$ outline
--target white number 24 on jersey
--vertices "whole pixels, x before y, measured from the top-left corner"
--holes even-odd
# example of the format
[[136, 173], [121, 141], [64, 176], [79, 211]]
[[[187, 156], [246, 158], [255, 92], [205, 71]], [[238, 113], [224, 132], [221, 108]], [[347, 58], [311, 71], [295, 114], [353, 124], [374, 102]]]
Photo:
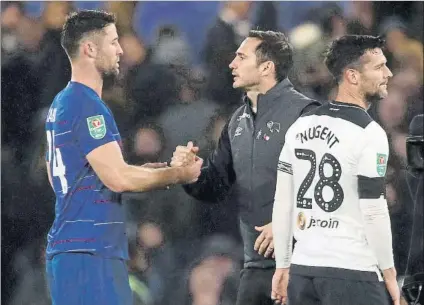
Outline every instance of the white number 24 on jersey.
[[52, 175], [55, 177], [59, 177], [62, 189], [62, 193], [66, 195], [68, 188], [68, 184], [65, 176], [66, 168], [63, 162], [61, 153], [59, 149], [60, 148], [55, 148], [54, 141], [54, 131], [47, 131], [48, 153], [48, 159], [49, 163], [52, 163]]

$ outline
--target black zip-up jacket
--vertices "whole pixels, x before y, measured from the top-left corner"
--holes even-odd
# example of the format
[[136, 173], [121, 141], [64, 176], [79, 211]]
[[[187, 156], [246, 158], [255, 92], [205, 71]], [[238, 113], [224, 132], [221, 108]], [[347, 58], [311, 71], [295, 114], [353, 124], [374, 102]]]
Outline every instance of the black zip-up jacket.
[[238, 204], [241, 235], [243, 239], [245, 256], [244, 263], [244, 268], [270, 268], [275, 267], [275, 261], [259, 255], [254, 249], [254, 243], [259, 234], [253, 227], [262, 226], [271, 222], [276, 183], [278, 159], [284, 144], [285, 134], [288, 129], [300, 115], [309, 111], [320, 105], [320, 104], [296, 91], [289, 80], [285, 79], [269, 90], [266, 94], [258, 96], [256, 115], [251, 111], [250, 102], [245, 95], [244, 99], [245, 103], [237, 109], [223, 129], [217, 148], [211, 156], [207, 159], [197, 182], [183, 186], [187, 193], [201, 201], [216, 202], [226, 199], [230, 204]]

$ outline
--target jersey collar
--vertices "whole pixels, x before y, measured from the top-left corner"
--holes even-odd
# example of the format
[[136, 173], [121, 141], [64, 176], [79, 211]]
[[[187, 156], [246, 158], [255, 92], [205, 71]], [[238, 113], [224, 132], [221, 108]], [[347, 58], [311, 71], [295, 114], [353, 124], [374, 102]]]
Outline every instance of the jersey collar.
[[367, 110], [362, 107], [356, 104], [344, 102], [341, 102], [333, 100], [329, 103], [335, 106], [344, 107], [351, 107], [360, 109], [365, 111]]

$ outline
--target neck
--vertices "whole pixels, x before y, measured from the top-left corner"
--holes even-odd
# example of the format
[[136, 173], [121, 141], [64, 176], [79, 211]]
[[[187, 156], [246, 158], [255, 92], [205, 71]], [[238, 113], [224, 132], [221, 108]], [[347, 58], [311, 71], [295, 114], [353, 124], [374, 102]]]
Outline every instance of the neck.
[[71, 81], [78, 82], [87, 86], [94, 90], [98, 95], [101, 99], [102, 93], [103, 83], [103, 79], [99, 73], [94, 67], [89, 65], [85, 65], [82, 63], [71, 63], [72, 68], [72, 72]]
[[272, 80], [274, 81], [263, 83], [265, 84], [259, 84], [256, 88], [248, 89], [246, 93], [251, 102], [252, 106], [252, 108], [257, 108], [257, 103], [258, 95], [261, 94], [265, 94], [277, 84], [277, 82], [276, 80]]
[[369, 103], [365, 100], [364, 96], [359, 93], [352, 90], [341, 85], [342, 86], [339, 86], [337, 95], [335, 99], [336, 101], [341, 102], [353, 104], [357, 105], [365, 109], [366, 110], [370, 107]]
[[200, 295], [198, 293], [193, 295], [193, 305], [214, 305], [219, 303], [219, 301], [215, 294], [213, 293], [214, 292]]

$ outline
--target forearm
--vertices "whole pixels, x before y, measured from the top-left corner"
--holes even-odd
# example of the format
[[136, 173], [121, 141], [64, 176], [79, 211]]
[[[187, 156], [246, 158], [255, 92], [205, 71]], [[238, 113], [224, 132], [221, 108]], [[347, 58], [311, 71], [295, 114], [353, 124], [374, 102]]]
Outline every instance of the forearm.
[[274, 204], [273, 209], [272, 219], [274, 238], [274, 248], [276, 264], [276, 268], [287, 268], [291, 265], [293, 228], [294, 194], [293, 168], [290, 161], [292, 153], [286, 142], [280, 155], [277, 167], [277, 179]]
[[288, 268], [291, 262], [293, 233], [292, 226], [292, 210], [289, 204], [277, 200], [274, 204], [272, 220], [273, 231], [274, 237], [274, 248], [276, 263], [276, 268]]
[[280, 161], [279, 164], [279, 170], [277, 174], [277, 181], [274, 205], [273, 208], [272, 220], [274, 239], [274, 249], [277, 268], [287, 268], [290, 266], [292, 253], [293, 229], [293, 212], [294, 208], [293, 193], [293, 184], [291, 166], [282, 166]]
[[392, 239], [390, 219], [386, 199], [381, 198], [377, 199], [360, 199], [360, 205], [364, 221], [366, 238], [377, 259], [380, 269], [385, 270], [394, 267], [393, 251], [392, 246]]
[[183, 168], [170, 168], [172, 167], [154, 169], [137, 166], [127, 165], [119, 174], [123, 182], [122, 192], [143, 192], [158, 189], [164, 188], [169, 185], [181, 183], [182, 181], [182, 176]]

